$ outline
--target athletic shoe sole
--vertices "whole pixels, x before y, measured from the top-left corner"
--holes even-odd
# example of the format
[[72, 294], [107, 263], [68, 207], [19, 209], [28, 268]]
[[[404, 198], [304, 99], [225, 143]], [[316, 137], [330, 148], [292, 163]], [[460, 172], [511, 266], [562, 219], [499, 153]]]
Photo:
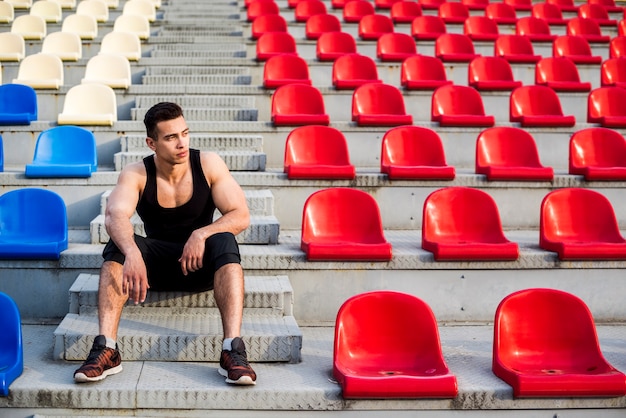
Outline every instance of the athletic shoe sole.
[[117, 366], [106, 370], [100, 375], [95, 377], [88, 377], [83, 373], [79, 373], [75, 374], [74, 379], [76, 383], [82, 383], [95, 382], [100, 381], [104, 379], [108, 376], [113, 375], [119, 373], [123, 370], [121, 364]]
[[243, 385], [256, 385], [256, 381], [252, 380], [253, 379], [249, 376], [242, 376], [237, 380], [233, 380], [229, 378], [228, 377], [228, 372], [224, 369], [222, 367], [218, 367], [218, 372], [221, 376], [226, 377], [226, 383], [245, 386]]

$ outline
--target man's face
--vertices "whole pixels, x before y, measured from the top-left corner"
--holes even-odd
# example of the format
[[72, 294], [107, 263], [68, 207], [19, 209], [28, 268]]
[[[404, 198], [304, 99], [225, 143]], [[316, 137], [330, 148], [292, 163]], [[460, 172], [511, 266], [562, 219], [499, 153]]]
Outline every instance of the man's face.
[[157, 157], [170, 161], [174, 163], [186, 161], [189, 154], [189, 129], [184, 118], [182, 116], [175, 119], [158, 122], [156, 130], [157, 138], [147, 138], [148, 145], [157, 155]]

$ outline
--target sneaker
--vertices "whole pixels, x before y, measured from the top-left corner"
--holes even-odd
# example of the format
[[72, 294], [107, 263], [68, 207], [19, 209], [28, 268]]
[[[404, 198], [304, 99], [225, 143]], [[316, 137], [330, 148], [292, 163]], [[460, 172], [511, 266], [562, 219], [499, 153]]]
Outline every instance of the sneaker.
[[87, 359], [80, 368], [75, 371], [74, 378], [77, 383], [91, 382], [100, 381], [110, 375], [116, 374], [122, 371], [121, 358], [117, 345], [115, 349], [106, 347], [106, 338], [101, 335], [95, 338], [92, 348]]
[[231, 350], [222, 350], [218, 372], [223, 376], [227, 378], [225, 382], [238, 385], [256, 385], [256, 374], [247, 361], [247, 356], [244, 341], [238, 337], [233, 339], [232, 343]]

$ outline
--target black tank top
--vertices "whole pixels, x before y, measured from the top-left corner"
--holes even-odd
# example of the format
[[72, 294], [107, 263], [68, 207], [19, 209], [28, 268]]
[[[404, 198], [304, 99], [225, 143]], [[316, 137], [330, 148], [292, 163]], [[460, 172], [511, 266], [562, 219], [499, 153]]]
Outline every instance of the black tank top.
[[160, 206], [157, 199], [156, 168], [153, 155], [143, 159], [146, 170], [147, 176], [145, 187], [136, 209], [143, 221], [147, 237], [175, 242], [185, 242], [194, 230], [203, 227], [212, 223], [216, 207], [212, 198], [211, 189], [207, 182], [202, 169], [199, 150], [190, 149], [190, 163], [192, 171], [193, 191], [191, 199], [182, 205], [174, 208], [164, 208]]

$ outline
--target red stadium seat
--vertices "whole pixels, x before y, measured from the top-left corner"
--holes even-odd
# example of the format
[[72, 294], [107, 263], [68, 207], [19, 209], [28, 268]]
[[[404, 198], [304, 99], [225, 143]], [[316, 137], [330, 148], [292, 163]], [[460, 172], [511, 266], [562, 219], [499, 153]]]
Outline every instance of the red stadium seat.
[[296, 55], [284, 54], [286, 55], [277, 55], [270, 58], [264, 63], [263, 82], [263, 86], [269, 89], [276, 88], [286, 84], [295, 83], [312, 84], [309, 74], [309, 70], [307, 62], [302, 58]]
[[626, 108], [624, 105], [626, 102], [626, 89], [618, 87], [601, 87], [590, 91], [588, 98], [588, 104], [587, 123], [597, 123], [604, 127], [613, 128], [626, 128]]
[[577, 12], [578, 8], [578, 4], [575, 4], [574, 0], [546, 0], [547, 3], [556, 5], [560, 8], [562, 12]]
[[435, 56], [445, 62], [468, 62], [481, 55], [475, 52], [474, 46], [472, 40], [467, 35], [456, 33], [445, 33], [438, 37], [435, 42]]
[[341, 305], [336, 318], [333, 355], [333, 375], [342, 389], [342, 397], [346, 399], [441, 398], [454, 398], [458, 393], [456, 378], [449, 370], [443, 357], [436, 318], [428, 305], [420, 299], [412, 295], [393, 291], [372, 291], [352, 296]]
[[342, 132], [333, 127], [318, 125], [309, 125], [295, 128], [288, 134], [285, 145], [284, 166], [284, 171], [289, 179], [355, 179], [355, 168], [350, 162], [347, 142]]
[[626, 36], [626, 19], [620, 19], [618, 23], [618, 31], [617, 35], [620, 36]]
[[626, 88], [626, 57], [621, 57], [619, 58], [611, 58], [603, 62], [601, 66], [601, 86], [605, 87], [614, 86]]
[[406, 1], [402, 0], [396, 2], [391, 6], [390, 13], [391, 20], [395, 23], [411, 23], [415, 17], [422, 16], [422, 8], [417, 2], [413, 1]]
[[448, 187], [436, 191], [430, 194], [425, 200], [423, 208], [422, 227], [422, 246], [424, 250], [432, 252], [436, 261], [447, 260], [467, 261], [472, 260], [516, 260], [519, 256], [519, 248], [517, 244], [508, 240], [504, 235], [497, 205], [491, 196], [482, 190], [464, 187]]
[[523, 129], [514, 127], [493, 127], [485, 130], [479, 134], [476, 144], [476, 156], [475, 169], [477, 174], [485, 175], [489, 181], [497, 180], [510, 181], [552, 181], [554, 174], [552, 167], [545, 167], [541, 164], [535, 142], [530, 133]]
[[440, 124], [440, 126], [475, 126], [490, 127], [495, 124], [495, 120], [494, 116], [485, 114], [483, 102], [480, 93], [472, 87], [456, 85], [445, 85], [435, 90], [432, 96], [431, 116], [431, 120]]
[[342, 28], [341, 23], [338, 17], [332, 14], [319, 14], [311, 16], [306, 22], [305, 27], [305, 35], [308, 40], [317, 40], [323, 33], [332, 32], [341, 32]]
[[514, 7], [508, 4], [500, 2], [491, 2], [485, 9], [485, 16], [493, 20], [499, 24], [515, 24], [518, 20], [516, 11]]
[[385, 15], [379, 14], [371, 14], [363, 17], [358, 24], [358, 34], [361, 39], [366, 40], [377, 40], [384, 34], [389, 33], [393, 33], [395, 28], [391, 18]]
[[546, 194], [541, 204], [540, 217], [540, 247], [545, 250], [556, 252], [560, 260], [626, 260], [626, 241], [621, 234], [612, 205], [606, 197], [598, 192], [584, 188], [561, 188]]
[[330, 121], [328, 116], [325, 112], [323, 97], [318, 89], [310, 85], [292, 83], [277, 88], [271, 99], [271, 117], [274, 126], [305, 125], [313, 124], [328, 125]]
[[409, 35], [405, 33], [394, 32], [384, 34], [378, 39], [377, 44], [376, 54], [379, 59], [384, 62], [401, 62], [409, 57], [417, 54], [417, 49], [415, 40]]
[[535, 69], [535, 84], [547, 86], [558, 92], [587, 92], [591, 91], [592, 86], [590, 82], [581, 82], [577, 67], [571, 59], [564, 57], [546, 57], [538, 62]]
[[618, 6], [615, 2], [615, 0], [587, 0], [587, 3], [592, 4], [597, 4], [601, 5], [610, 13], [619, 13], [624, 11], [624, 8], [622, 6]]
[[541, 126], [548, 127], [570, 127], [575, 125], [576, 121], [574, 115], [564, 115], [562, 109], [559, 97], [555, 91], [545, 86], [533, 85], [531, 86], [522, 86], [512, 91], [510, 98], [510, 122], [519, 122], [522, 127], [537, 127]]
[[400, 126], [388, 130], [384, 135], [382, 140], [381, 161], [381, 172], [387, 175], [390, 180], [453, 180], [455, 176], [455, 168], [446, 164], [444, 150], [441, 139], [435, 131], [428, 128], [415, 126]]
[[334, 9], [342, 9], [344, 8], [346, 3], [351, 0], [331, 0], [331, 7]]
[[327, 14], [327, 10], [324, 2], [320, 0], [299, 0], [295, 7], [294, 14], [294, 18], [296, 22], [305, 22], [312, 16], [322, 14]]
[[498, 24], [493, 20], [484, 16], [470, 16], [465, 21], [463, 30], [465, 35], [469, 36], [472, 41], [495, 41], [499, 35]]
[[504, 0], [504, 3], [513, 6], [516, 10], [517, 11], [530, 11], [532, 7], [532, 1], [530, 0]]
[[441, 60], [435, 57], [424, 55], [417, 55], [407, 58], [401, 65], [401, 85], [408, 90], [434, 90], [443, 85], [452, 84], [452, 81], [448, 80], [445, 69]]
[[562, 10], [556, 5], [543, 2], [545, 3], [535, 3], [532, 7], [531, 16], [545, 20], [549, 25], [566, 25], [568, 20], [563, 18]]
[[560, 290], [533, 288], [511, 293], [501, 301], [495, 312], [492, 367], [493, 373], [512, 387], [514, 398], [560, 398], [622, 396], [626, 391], [626, 377], [607, 362], [601, 352], [592, 315], [585, 303], [578, 297]]
[[374, 0], [374, 4], [376, 9], [388, 10], [392, 8], [392, 6], [400, 0]]
[[545, 20], [531, 16], [526, 16], [518, 19], [515, 27], [517, 35], [522, 35], [528, 37], [529, 40], [533, 42], [552, 42], [556, 37], [556, 35], [552, 34], [549, 24]]
[[592, 4], [589, 3], [585, 4], [580, 4], [578, 11], [578, 17], [586, 19], [592, 19], [596, 21], [600, 26], [608, 26], [615, 27], [618, 23], [616, 19], [611, 19], [605, 7], [599, 4]]
[[626, 140], [618, 131], [601, 127], [594, 127], [577, 131], [571, 136], [569, 147], [569, 174], [576, 175], [582, 175], [588, 181], [626, 181]]
[[613, 38], [610, 42], [609, 47], [609, 57], [612, 58], [626, 57], [626, 36], [618, 36]]
[[379, 83], [370, 83], [359, 86], [355, 89], [352, 99], [352, 121], [356, 122], [358, 126], [386, 126], [411, 125], [413, 121], [411, 114], [406, 113], [404, 99], [401, 91], [396, 87], [391, 85]]
[[566, 35], [576, 35], [584, 37], [589, 43], [606, 43], [610, 42], [610, 36], [602, 34], [600, 25], [594, 19], [585, 19], [578, 17], [576, 17], [569, 20], [566, 27]]
[[446, 24], [451, 23], [463, 23], [469, 16], [469, 9], [463, 3], [457, 2], [445, 2], [439, 5], [438, 11], [438, 15]]
[[363, 16], [373, 14], [375, 13], [375, 9], [373, 3], [366, 0], [350, 0], [345, 3], [342, 14], [344, 22], [351, 23], [358, 23]]
[[584, 37], [575, 35], [561, 35], [556, 38], [553, 43], [553, 57], [565, 57], [570, 59], [576, 64], [600, 64], [602, 61], [602, 57], [597, 55], [592, 55], [592, 51], [588, 42]]
[[256, 59], [259, 61], [265, 61], [270, 58], [277, 55], [286, 54], [297, 55], [297, 49], [295, 40], [291, 34], [287, 32], [267, 32], [260, 36], [256, 42]]
[[301, 240], [301, 249], [305, 252], [307, 260], [336, 260], [389, 261], [392, 257], [392, 246], [385, 238], [382, 226], [382, 221], [378, 205], [372, 196], [363, 191], [349, 188], [335, 187], [317, 191], [310, 195], [305, 202], [303, 212]]
[[337, 89], [354, 89], [364, 84], [371, 83], [379, 83], [383, 82], [379, 78], [376, 62], [371, 58], [367, 56], [358, 54], [346, 54], [336, 59], [333, 64], [332, 73], [332, 84]]
[[[280, 15], [276, 14], [268, 14], [257, 17], [251, 24], [251, 35], [252, 39], [256, 40], [262, 35], [267, 32], [288, 32], [286, 20]], [[263, 1], [272, 1], [270, 0], [260, 0]]]
[[344, 55], [357, 53], [357, 46], [355, 40], [351, 34], [344, 32], [329, 32], [327, 33], [323, 33], [318, 39], [316, 43], [316, 55], [319, 61], [333, 61]]
[[494, 43], [494, 56], [503, 58], [512, 63], [537, 63], [541, 58], [541, 56], [534, 53], [534, 48], [530, 39], [522, 35], [500, 35]]
[[511, 66], [506, 59], [499, 57], [488, 56], [490, 57], [477, 57], [470, 62], [468, 69], [468, 85], [478, 90], [512, 90], [522, 85], [520, 81], [514, 80]]
[[247, 21], [252, 22], [258, 17], [263, 15], [270, 14], [279, 15], [280, 13], [278, 5], [274, 1], [260, 0], [256, 0], [251, 2], [247, 8]]
[[438, 10], [439, 6], [443, 3], [447, 1], [448, 0], [418, 0], [418, 2], [424, 10]]
[[461, 3], [465, 5], [469, 10], [485, 10], [488, 5], [490, 4], [490, 0], [461, 0]]
[[436, 40], [440, 35], [445, 34], [447, 30], [445, 22], [440, 17], [432, 15], [422, 15], [424, 16], [419, 16], [414, 19], [411, 24], [411, 35], [417, 40]]

